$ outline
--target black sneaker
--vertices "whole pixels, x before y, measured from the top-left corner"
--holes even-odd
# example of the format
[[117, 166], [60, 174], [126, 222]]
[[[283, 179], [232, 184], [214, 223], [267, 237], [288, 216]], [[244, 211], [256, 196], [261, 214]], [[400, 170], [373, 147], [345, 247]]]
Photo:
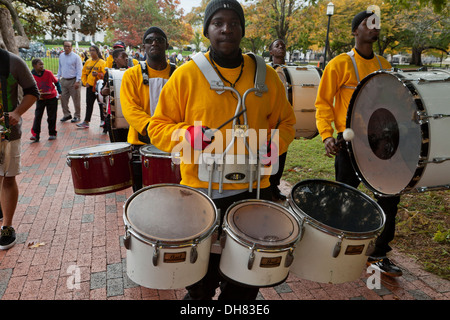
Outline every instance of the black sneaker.
[[386, 275], [392, 277], [399, 277], [403, 275], [402, 270], [386, 257], [382, 258], [369, 257], [367, 264], [368, 265]]
[[282, 193], [281, 192], [278, 188], [273, 188], [272, 191], [272, 197], [273, 201], [277, 201], [279, 200], [284, 201], [286, 200], [286, 196]]
[[70, 114], [69, 116], [65, 116], [59, 120], [62, 122], [68, 121], [68, 120], [72, 119], [72, 117]]
[[10, 248], [15, 245], [16, 241], [16, 236], [15, 231], [13, 227], [8, 226], [6, 227], [2, 227], [0, 231], [0, 250], [6, 250]]

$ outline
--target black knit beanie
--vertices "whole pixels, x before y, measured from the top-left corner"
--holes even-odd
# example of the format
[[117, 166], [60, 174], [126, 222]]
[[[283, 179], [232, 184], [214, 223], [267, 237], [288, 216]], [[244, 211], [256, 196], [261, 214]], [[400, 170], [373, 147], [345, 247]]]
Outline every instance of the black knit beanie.
[[203, 30], [203, 33], [206, 37], [207, 30], [210, 23], [212, 17], [218, 10], [223, 9], [229, 9], [235, 11], [239, 17], [242, 29], [242, 38], [245, 34], [245, 23], [244, 12], [242, 7], [237, 0], [211, 0], [208, 4], [205, 11]]
[[352, 21], [352, 32], [354, 32], [364, 20], [365, 19], [368, 17], [372, 16], [374, 13], [375, 12], [369, 12], [366, 10], [361, 12], [356, 15], [355, 16]]
[[151, 33], [157, 33], [161, 35], [166, 41], [167, 43], [167, 37], [163, 30], [158, 27], [154, 26], [152, 26], [146, 31], [143, 37], [143, 43], [145, 42], [145, 38]]

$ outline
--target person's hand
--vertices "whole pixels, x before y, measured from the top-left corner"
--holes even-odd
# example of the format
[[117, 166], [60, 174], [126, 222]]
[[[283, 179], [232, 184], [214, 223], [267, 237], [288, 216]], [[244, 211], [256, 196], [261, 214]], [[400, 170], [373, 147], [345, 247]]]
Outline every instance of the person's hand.
[[339, 150], [339, 148], [336, 144], [336, 141], [334, 137], [330, 137], [326, 139], [325, 138], [324, 143], [326, 154], [327, 157], [331, 158], [334, 156], [336, 156]]
[[74, 83], [74, 87], [77, 91], [80, 86], [80, 81], [79, 83], [78, 81]]
[[204, 126], [191, 126], [187, 129], [186, 130], [185, 137], [190, 144], [194, 150], [203, 150], [209, 145], [210, 145], [214, 138], [213, 134], [212, 136], [205, 134], [206, 132], [211, 130], [208, 127]]
[[267, 141], [267, 143], [261, 147], [259, 152], [260, 154], [261, 163], [264, 165], [275, 165], [278, 161], [279, 154], [278, 150], [278, 146], [273, 142]]

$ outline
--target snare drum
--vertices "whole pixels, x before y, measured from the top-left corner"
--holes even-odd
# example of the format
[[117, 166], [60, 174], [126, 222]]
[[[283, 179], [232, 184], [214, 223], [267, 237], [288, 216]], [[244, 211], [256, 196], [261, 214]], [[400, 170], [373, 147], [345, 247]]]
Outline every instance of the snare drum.
[[124, 206], [124, 214], [125, 230], [124, 244], [127, 250], [127, 275], [131, 280], [140, 285], [151, 288], [160, 289], [170, 289], [183, 288], [199, 281], [205, 276], [208, 268], [211, 244], [211, 236], [218, 226], [218, 217], [217, 210], [212, 200], [199, 191], [190, 187], [172, 184], [160, 184], [141, 189], [132, 195], [126, 202]]
[[246, 200], [237, 202], [228, 209], [224, 219], [222, 239], [223, 248], [221, 256], [219, 269], [223, 276], [242, 285], [249, 286], [263, 287], [274, 286], [282, 282], [287, 278], [290, 266], [293, 260], [293, 253], [295, 245], [300, 237], [299, 221], [284, 207], [275, 203], [263, 200]]
[[161, 183], [168, 183], [179, 184], [181, 180], [180, 166], [178, 161], [180, 156], [177, 152], [173, 157], [171, 153], [164, 152], [151, 145], [146, 145], [140, 148], [140, 152], [142, 165], [142, 182], [143, 186], [148, 186]]
[[415, 191], [419, 192], [440, 189], [450, 189], [450, 111], [449, 107], [450, 93], [450, 72], [435, 70], [427, 72], [393, 72], [381, 71], [370, 74], [359, 84], [351, 100], [347, 116], [347, 128], [354, 130], [355, 136], [348, 146], [353, 165], [363, 183], [372, 191], [381, 195], [395, 195]]
[[111, 127], [114, 129], [125, 128], [129, 128], [129, 125], [124, 116], [123, 116], [120, 99], [120, 89], [123, 75], [125, 72], [125, 70], [119, 69], [108, 69], [109, 80], [110, 88], [110, 96], [111, 118]]
[[294, 252], [294, 262], [289, 270], [301, 278], [322, 283], [340, 283], [357, 280], [361, 275], [366, 265], [368, 256], [373, 250], [376, 238], [385, 226], [385, 216], [380, 206], [368, 196], [354, 188], [339, 182], [320, 180], [306, 180], [296, 184], [292, 189], [289, 198], [289, 203], [291, 208], [301, 221], [302, 237]]
[[312, 139], [318, 135], [318, 131], [316, 125], [316, 120], [315, 115], [316, 111], [315, 104], [316, 97], [321, 77], [321, 70], [311, 66], [285, 66], [281, 67], [277, 67], [276, 70], [286, 89], [287, 96], [294, 109], [294, 111], [297, 121], [294, 127], [296, 131], [295, 138], [298, 139], [302, 137], [308, 139]]
[[67, 158], [67, 163], [71, 170], [75, 193], [82, 195], [94, 195], [114, 192], [125, 189], [132, 186], [133, 181], [132, 177], [130, 161], [132, 154], [132, 148], [130, 144], [126, 143], [107, 143], [94, 146], [79, 148], [69, 151]]

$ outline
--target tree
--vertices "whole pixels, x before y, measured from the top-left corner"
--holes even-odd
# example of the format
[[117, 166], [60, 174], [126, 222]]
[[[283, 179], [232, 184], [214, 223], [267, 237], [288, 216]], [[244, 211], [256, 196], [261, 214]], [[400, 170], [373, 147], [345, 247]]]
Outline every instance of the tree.
[[450, 22], [449, 7], [448, 5], [443, 8], [440, 13], [434, 12], [434, 9], [430, 6], [422, 7], [418, 10], [420, 3], [416, 1], [416, 6], [403, 11], [399, 18], [401, 23], [403, 26], [403, 30], [400, 35], [400, 41], [402, 46], [412, 48], [412, 64], [419, 66], [421, 66], [422, 62], [421, 58], [422, 52], [428, 49], [436, 49], [447, 53], [450, 43]]
[[142, 38], [146, 30], [151, 26], [157, 26], [164, 30], [168, 37], [169, 43], [173, 42], [183, 44], [192, 38], [193, 34], [192, 28], [183, 21], [183, 16], [180, 8], [178, 10], [179, 0], [160, 0], [156, 1], [146, 0], [123, 0], [114, 17], [114, 25], [115, 39], [124, 41], [127, 45], [136, 46], [142, 43]]

